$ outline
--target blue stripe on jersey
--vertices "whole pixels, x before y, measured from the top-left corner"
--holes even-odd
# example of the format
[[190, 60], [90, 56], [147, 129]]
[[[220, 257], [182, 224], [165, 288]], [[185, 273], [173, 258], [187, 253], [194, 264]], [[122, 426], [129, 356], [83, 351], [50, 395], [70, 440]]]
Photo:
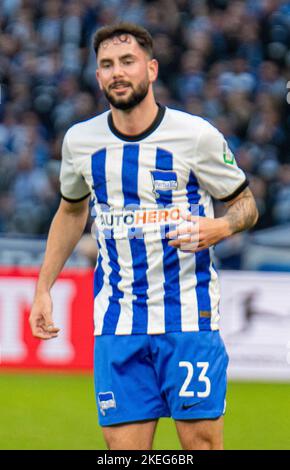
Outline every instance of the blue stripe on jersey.
[[[180, 267], [179, 260], [176, 248], [172, 247], [168, 244], [168, 239], [163, 236], [171, 229], [167, 225], [163, 234], [162, 242], [163, 248], [163, 266], [165, 282], [164, 283], [164, 298], [165, 320], [165, 331], [181, 331], [181, 311], [180, 290], [179, 277]], [[156, 169], [167, 171], [173, 171], [173, 156], [171, 152], [157, 147], [156, 160]], [[157, 202], [165, 205], [172, 204], [172, 191], [164, 191], [162, 195], [161, 191]]]
[[102, 263], [103, 259], [100, 252], [100, 244], [99, 246], [99, 250], [97, 266], [94, 272], [94, 298], [96, 297], [102, 288], [104, 283], [104, 271], [102, 267]]
[[[115, 332], [120, 313], [120, 304], [119, 299], [123, 297], [124, 293], [117, 287], [121, 279], [119, 272], [120, 272], [120, 267], [118, 261], [118, 255], [114, 238], [111, 238], [105, 238], [106, 247], [108, 252], [109, 260], [109, 265], [112, 271], [109, 276], [109, 282], [112, 287], [112, 294], [109, 298], [109, 306], [104, 317], [104, 323], [102, 331], [102, 334], [108, 334]], [[106, 149], [101, 149], [92, 155], [92, 174], [94, 185], [94, 190], [98, 203], [101, 204], [108, 205], [108, 199], [106, 183]]]
[[[195, 254], [196, 262], [196, 274], [197, 284], [196, 288], [199, 317], [199, 330], [211, 330], [210, 322], [210, 318], [200, 318], [200, 312], [202, 311], [211, 312], [211, 304], [209, 292], [209, 283], [211, 279], [210, 264], [211, 263], [209, 249], [205, 249]], [[199, 186], [195, 176], [191, 171], [187, 187], [187, 192], [188, 202], [191, 204], [199, 204], [200, 196], [198, 192]], [[205, 216], [205, 213], [203, 205], [199, 205], [199, 216]]]
[[[129, 238], [133, 267], [133, 273], [134, 279], [132, 285], [133, 303], [132, 301], [133, 317], [132, 334], [137, 333], [147, 333], [148, 319], [147, 292], [148, 288], [147, 273], [148, 268], [146, 248], [142, 228], [136, 233], [132, 234], [133, 236]], [[127, 209], [129, 204], [133, 210], [139, 208], [140, 204], [140, 200], [138, 194], [138, 174], [139, 144], [125, 144], [123, 148], [122, 184], [124, 199], [124, 205]]]

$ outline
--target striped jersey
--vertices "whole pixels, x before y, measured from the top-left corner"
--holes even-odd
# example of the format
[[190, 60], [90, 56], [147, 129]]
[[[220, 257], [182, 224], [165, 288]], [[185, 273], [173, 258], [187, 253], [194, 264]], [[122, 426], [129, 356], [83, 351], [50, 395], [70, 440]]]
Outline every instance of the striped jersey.
[[224, 201], [229, 201], [241, 192], [248, 184], [244, 173], [237, 165], [222, 134], [204, 119], [166, 107], [159, 106], [159, 111], [152, 125], [143, 133], [133, 136], [127, 136], [120, 133], [114, 125], [111, 112], [106, 112], [87, 121], [73, 125], [64, 137], [60, 178], [62, 197], [70, 202], [79, 201], [90, 195], [94, 211], [98, 247], [99, 251], [94, 277], [94, 315], [95, 335], [110, 334], [123, 335], [208, 330], [217, 330], [219, 321], [219, 288], [217, 274], [213, 262], [213, 247], [194, 253], [170, 246], [165, 235], [174, 222], [180, 223], [180, 210], [194, 208], [199, 216], [214, 217], [212, 197]]

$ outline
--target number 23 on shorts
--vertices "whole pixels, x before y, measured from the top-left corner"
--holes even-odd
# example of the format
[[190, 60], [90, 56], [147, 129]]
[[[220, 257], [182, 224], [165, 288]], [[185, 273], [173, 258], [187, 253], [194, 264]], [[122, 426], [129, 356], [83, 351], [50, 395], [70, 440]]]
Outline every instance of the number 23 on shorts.
[[[188, 389], [194, 374], [194, 368], [192, 363], [187, 361], [179, 361], [179, 367], [187, 368], [187, 375], [185, 380], [179, 392], [179, 397], [195, 397], [195, 391]], [[210, 380], [206, 375], [209, 366], [209, 362], [197, 362], [196, 366], [201, 370], [198, 379], [199, 382], [204, 382], [205, 386], [205, 391], [197, 391], [197, 397], [201, 398], [205, 398], [209, 396], [211, 389], [211, 384]]]

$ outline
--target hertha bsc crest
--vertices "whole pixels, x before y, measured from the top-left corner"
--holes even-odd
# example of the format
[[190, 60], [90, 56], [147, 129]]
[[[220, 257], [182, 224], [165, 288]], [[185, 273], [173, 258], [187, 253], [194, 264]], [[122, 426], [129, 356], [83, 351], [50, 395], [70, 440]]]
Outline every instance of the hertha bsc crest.
[[165, 195], [172, 191], [172, 190], [176, 190], [178, 186], [176, 172], [172, 171], [157, 170], [151, 171], [151, 174], [153, 186], [153, 192], [157, 200], [162, 194]]
[[116, 403], [115, 398], [113, 392], [109, 391], [110, 392], [99, 393], [98, 396], [98, 401], [100, 409], [100, 413], [101, 412], [104, 417], [106, 413], [106, 411], [110, 408], [116, 408]]

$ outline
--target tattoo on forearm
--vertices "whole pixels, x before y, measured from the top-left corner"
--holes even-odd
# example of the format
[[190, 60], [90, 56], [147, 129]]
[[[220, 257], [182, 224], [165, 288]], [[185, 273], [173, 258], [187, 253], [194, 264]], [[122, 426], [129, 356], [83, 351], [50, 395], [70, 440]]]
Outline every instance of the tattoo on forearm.
[[258, 213], [254, 198], [251, 191], [247, 187], [243, 192], [239, 198], [230, 205], [227, 211], [225, 216], [229, 222], [232, 233], [242, 232], [240, 231], [246, 230], [254, 226], [257, 221], [258, 217]]

